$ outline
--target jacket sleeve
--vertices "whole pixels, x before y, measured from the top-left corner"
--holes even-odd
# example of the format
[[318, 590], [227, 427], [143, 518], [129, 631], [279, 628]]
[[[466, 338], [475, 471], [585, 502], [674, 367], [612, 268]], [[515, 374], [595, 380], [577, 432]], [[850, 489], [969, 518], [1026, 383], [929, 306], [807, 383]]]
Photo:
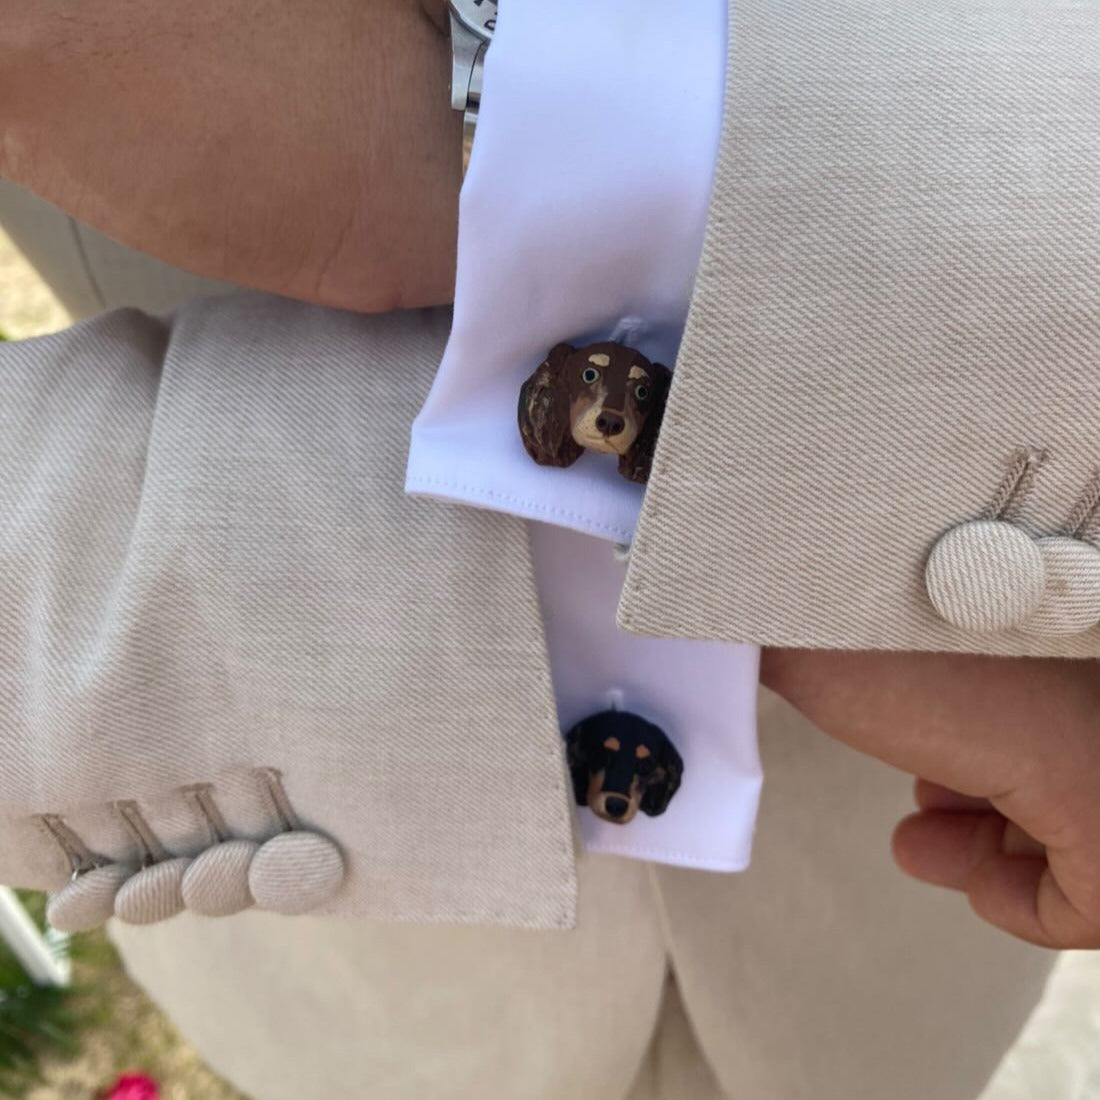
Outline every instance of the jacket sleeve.
[[[0, 881], [55, 890], [81, 890], [72, 926], [112, 912], [138, 922], [165, 918], [183, 906], [187, 883], [197, 912], [256, 903], [277, 911], [558, 926], [571, 922], [573, 866], [568, 802], [523, 525], [506, 517], [409, 501], [402, 490], [408, 428], [434, 373], [449, 327], [447, 310], [364, 317], [246, 293], [187, 304], [170, 321], [127, 310], [107, 314], [54, 336], [0, 346], [0, 800]], [[502, 819], [529, 823], [502, 831]]]
[[952, 0], [902, 8], [829, 0], [792, 21], [783, 4], [735, 2], [728, 45], [726, 110], [702, 262], [619, 608], [619, 625], [639, 633], [810, 648], [912, 650], [1094, 659], [1100, 657], [1100, 473], [1096, 435], [1100, 397], [1100, 186], [1081, 184], [1100, 170], [1100, 75], [1090, 59], [1100, 56], [1100, 7], [1027, 1], [978, 7]]
[[167, 324], [134, 311], [120, 311], [53, 336], [0, 345], [0, 580], [0, 712], [3, 729], [3, 810], [11, 838], [0, 850], [0, 878], [27, 886], [57, 886], [70, 871], [65, 854], [31, 811], [60, 808], [57, 795], [65, 788], [64, 803], [80, 803], [101, 785], [112, 764], [109, 755], [93, 752], [105, 696], [118, 690], [106, 676], [115, 626], [111, 613], [122, 593], [141, 500], [147, 452], [169, 332]]

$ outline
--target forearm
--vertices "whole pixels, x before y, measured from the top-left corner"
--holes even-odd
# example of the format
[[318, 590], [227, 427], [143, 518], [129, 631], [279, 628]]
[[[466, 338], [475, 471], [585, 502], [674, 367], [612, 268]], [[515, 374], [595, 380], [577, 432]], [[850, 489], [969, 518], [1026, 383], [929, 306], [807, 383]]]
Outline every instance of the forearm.
[[202, 0], [174, 9], [150, 0], [50, 0], [32, 5], [0, 0], [0, 173], [48, 199], [82, 220], [135, 247], [192, 271], [324, 304], [371, 311], [447, 302], [452, 297], [459, 180], [460, 122], [448, 106], [449, 51], [446, 39], [414, 0], [345, 0], [306, 6], [266, 0], [245, 9]]

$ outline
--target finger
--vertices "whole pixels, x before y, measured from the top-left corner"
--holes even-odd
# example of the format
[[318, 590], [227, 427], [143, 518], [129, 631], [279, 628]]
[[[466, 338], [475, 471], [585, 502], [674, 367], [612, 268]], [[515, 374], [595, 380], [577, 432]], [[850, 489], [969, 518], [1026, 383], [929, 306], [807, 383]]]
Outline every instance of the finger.
[[892, 840], [892, 848], [895, 861], [901, 869], [911, 876], [931, 884], [960, 890], [964, 889], [981, 860], [988, 857], [989, 852], [999, 850], [1006, 820], [995, 812], [926, 811], [905, 817], [895, 828]]
[[[965, 795], [917, 777], [914, 787], [914, 798], [921, 811], [950, 811], [976, 813], [989, 813], [996, 812], [989, 800]], [[1005, 854], [1034, 855], [1045, 855], [1046, 847], [1034, 838], [1012, 820], [1005, 820], [1001, 848]]]
[[929, 780], [918, 777], [914, 784], [914, 799], [920, 810], [950, 810], [980, 812], [991, 812], [993, 808], [988, 799], [966, 795], [935, 783]]
[[967, 886], [969, 901], [974, 911], [991, 924], [1022, 939], [1040, 946], [1062, 949], [1095, 949], [1100, 947], [1100, 922], [1081, 913], [1070, 901], [1060, 886], [1046, 860], [1034, 857], [997, 855], [980, 863]]
[[1036, 852], [1033, 839], [1014, 835], [1005, 819], [996, 813], [938, 811], [919, 813], [906, 818], [896, 827], [892, 843], [895, 860], [902, 870], [926, 882], [965, 892], [974, 911], [992, 925], [1039, 946], [1082, 949], [1100, 947], [1100, 921], [1082, 912], [1065, 894], [1045, 858]]
[[1046, 858], [1047, 852], [1046, 846], [1039, 842], [1013, 821], [1006, 820], [1001, 843], [1001, 852], [1006, 855], [1017, 855], [1038, 856]]

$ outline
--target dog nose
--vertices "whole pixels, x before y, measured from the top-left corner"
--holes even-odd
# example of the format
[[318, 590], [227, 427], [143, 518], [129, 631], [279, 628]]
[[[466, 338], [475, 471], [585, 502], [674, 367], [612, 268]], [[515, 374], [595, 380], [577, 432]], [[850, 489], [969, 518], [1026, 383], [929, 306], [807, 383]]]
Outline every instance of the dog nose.
[[615, 797], [610, 797], [605, 800], [604, 805], [605, 810], [611, 817], [618, 818], [624, 816], [628, 809], [629, 804], [626, 799]]
[[625, 422], [623, 417], [614, 413], [604, 412], [599, 415], [596, 423], [597, 429], [605, 436], [610, 437], [621, 433], [625, 427]]

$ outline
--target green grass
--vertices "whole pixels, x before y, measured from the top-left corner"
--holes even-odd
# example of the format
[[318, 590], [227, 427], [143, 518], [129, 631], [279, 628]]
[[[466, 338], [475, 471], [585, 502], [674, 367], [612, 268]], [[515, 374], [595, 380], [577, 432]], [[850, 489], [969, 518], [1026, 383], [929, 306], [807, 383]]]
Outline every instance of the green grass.
[[[0, 943], [0, 1096], [20, 1096], [41, 1079], [42, 1059], [51, 1056], [73, 1057], [78, 1051], [80, 1033], [101, 1018], [94, 995], [78, 986], [63, 989], [36, 985], [28, 979], [21, 965], [4, 943]], [[18, 897], [40, 929], [45, 929], [45, 896], [39, 893], [23, 890]], [[84, 949], [83, 941], [76, 937], [68, 943], [71, 953], [78, 957]]]

